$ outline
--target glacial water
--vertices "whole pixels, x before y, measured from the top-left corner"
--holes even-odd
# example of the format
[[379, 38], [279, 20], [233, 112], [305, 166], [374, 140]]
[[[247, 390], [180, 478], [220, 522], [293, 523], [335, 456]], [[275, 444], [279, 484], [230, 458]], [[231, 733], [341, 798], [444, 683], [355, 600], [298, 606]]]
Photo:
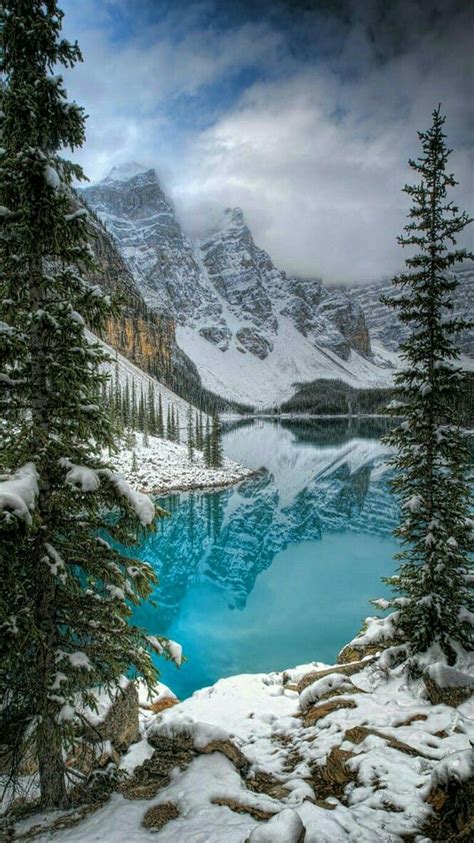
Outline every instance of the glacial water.
[[388, 593], [380, 578], [393, 572], [396, 543], [390, 534], [397, 518], [397, 507], [388, 487], [387, 449], [379, 440], [388, 422], [375, 419], [293, 421], [261, 420], [228, 424], [223, 441], [226, 455], [262, 472], [237, 486], [213, 492], [173, 494], [158, 500], [171, 514], [134, 554], [150, 563], [158, 574], [159, 584], [154, 595], [158, 607], [142, 607], [135, 618], [153, 633], [161, 633], [181, 643], [188, 661], [179, 669], [159, 658], [162, 679], [182, 698], [222, 677], [240, 673], [278, 670], [314, 660], [333, 662], [341, 646], [357, 633], [365, 616], [374, 612], [368, 600]]

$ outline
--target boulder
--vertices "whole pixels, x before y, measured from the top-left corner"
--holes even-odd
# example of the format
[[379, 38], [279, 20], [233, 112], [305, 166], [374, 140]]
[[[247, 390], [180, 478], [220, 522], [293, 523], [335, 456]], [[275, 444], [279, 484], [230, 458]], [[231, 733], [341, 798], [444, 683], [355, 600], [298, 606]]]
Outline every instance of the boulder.
[[442, 663], [439, 662], [427, 667], [423, 674], [423, 679], [429, 700], [433, 704], [444, 704], [452, 707], [456, 707], [466, 701], [470, 696], [474, 694], [474, 677]]
[[135, 684], [131, 681], [123, 679], [111, 695], [95, 692], [95, 696], [98, 700], [98, 712], [87, 709], [83, 711], [84, 733], [86, 740], [94, 742], [110, 741], [114, 748], [121, 753], [126, 751], [130, 745], [139, 739], [139, 703], [138, 694]]
[[326, 701], [319, 705], [313, 707], [304, 713], [304, 717], [303, 719], [305, 727], [311, 727], [318, 721], [334, 711], [344, 708], [356, 708], [358, 703], [353, 699], [342, 697], [338, 697]]
[[146, 812], [141, 823], [143, 827], [151, 830], [158, 831], [170, 821], [179, 817], [179, 809], [171, 802], [167, 802], [162, 804], [151, 807]]
[[371, 656], [359, 660], [342, 664], [338, 664], [325, 669], [308, 673], [303, 676], [296, 687], [296, 689], [300, 694], [304, 689], [318, 680], [332, 674], [342, 674], [346, 676], [351, 676], [361, 671], [375, 660], [375, 656]]
[[437, 841], [452, 841], [458, 843], [467, 843], [474, 839], [474, 753], [472, 749], [467, 749], [452, 753], [438, 763], [432, 772], [430, 785], [426, 798], [427, 803], [431, 806], [435, 813], [423, 830], [430, 839]]

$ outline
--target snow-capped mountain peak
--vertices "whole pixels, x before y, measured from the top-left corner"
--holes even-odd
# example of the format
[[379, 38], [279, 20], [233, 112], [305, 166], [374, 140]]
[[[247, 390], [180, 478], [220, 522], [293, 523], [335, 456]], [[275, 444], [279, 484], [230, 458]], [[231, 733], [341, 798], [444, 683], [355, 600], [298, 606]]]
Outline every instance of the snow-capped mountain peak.
[[360, 305], [346, 293], [326, 290], [319, 279], [292, 279], [275, 266], [267, 252], [256, 245], [240, 207], [226, 208], [217, 226], [202, 239], [192, 241], [185, 235], [171, 202], [162, 189], [155, 171], [133, 163], [114, 168], [106, 180], [84, 190], [84, 196], [116, 240], [148, 305], [176, 319], [178, 343], [196, 364], [206, 387], [229, 398], [257, 405], [279, 403], [293, 395], [293, 383], [320, 378], [339, 378], [356, 385], [387, 383], [387, 370], [374, 364], [363, 311]]
[[133, 178], [137, 175], [149, 172], [152, 168], [133, 162], [128, 162], [117, 166], [114, 166], [104, 180], [104, 182], [117, 181], [127, 181]]

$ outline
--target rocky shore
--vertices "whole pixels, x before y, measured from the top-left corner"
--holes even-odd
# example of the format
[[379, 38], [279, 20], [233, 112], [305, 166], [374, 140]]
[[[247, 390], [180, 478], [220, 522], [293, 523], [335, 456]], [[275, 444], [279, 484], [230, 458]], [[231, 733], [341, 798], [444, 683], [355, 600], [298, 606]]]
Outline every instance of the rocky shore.
[[468, 841], [473, 830], [474, 768], [472, 748], [474, 713], [472, 664], [456, 669], [434, 662], [419, 679], [408, 682], [404, 673], [389, 669], [367, 630], [342, 650], [334, 666], [315, 662], [279, 673], [244, 675], [224, 679], [181, 702], [162, 684], [150, 700], [142, 685], [125, 680], [110, 698], [98, 692], [98, 712], [90, 716], [89, 755], [72, 759], [70, 764], [92, 765], [111, 786], [81, 799], [67, 812], [52, 814], [31, 813], [4, 832], [6, 840], [56, 840], [60, 843], [147, 841], [151, 831], [157, 840], [169, 843], [302, 843], [434, 841]]

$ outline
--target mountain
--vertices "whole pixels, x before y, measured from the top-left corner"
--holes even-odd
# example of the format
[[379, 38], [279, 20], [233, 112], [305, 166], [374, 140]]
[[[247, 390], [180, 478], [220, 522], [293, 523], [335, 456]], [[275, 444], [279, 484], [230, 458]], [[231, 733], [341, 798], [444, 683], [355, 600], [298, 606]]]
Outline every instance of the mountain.
[[232, 400], [262, 406], [278, 404], [293, 395], [295, 383], [323, 378], [340, 379], [354, 386], [380, 386], [389, 384], [394, 357], [382, 348], [373, 353], [363, 310], [356, 298], [340, 290], [328, 291], [319, 280], [291, 278], [274, 266], [269, 255], [257, 246], [239, 208], [227, 209], [213, 231], [200, 240], [192, 240], [185, 235], [172, 204], [161, 187], [155, 171], [128, 164], [113, 170], [101, 183], [81, 190], [81, 194], [115, 240], [147, 305], [176, 321], [176, 343], [195, 363], [205, 387]]
[[[400, 343], [408, 334], [409, 330], [407, 326], [399, 322], [396, 312], [392, 309], [387, 307], [380, 302], [380, 295], [393, 293], [393, 288], [389, 280], [384, 280], [374, 284], [354, 287], [349, 291], [352, 299], [356, 301], [363, 309], [372, 341], [379, 343], [388, 349], [396, 351]], [[452, 315], [468, 319], [474, 312], [474, 262], [467, 262], [458, 267], [455, 272], [459, 285], [454, 294]], [[467, 329], [459, 336], [459, 344], [462, 351], [465, 355], [474, 356], [474, 334], [472, 330]]]
[[[98, 269], [89, 273], [88, 280], [98, 285], [106, 292], [118, 296], [122, 305], [121, 311], [108, 320], [102, 339], [136, 365], [187, 400], [207, 411], [232, 409], [222, 398], [214, 395], [203, 387], [197, 368], [176, 342], [175, 320], [170, 316], [148, 306], [137, 284], [129, 264], [119, 249], [116, 241], [93, 210], [89, 208], [88, 226], [91, 246]], [[82, 197], [76, 199], [78, 207]]]

